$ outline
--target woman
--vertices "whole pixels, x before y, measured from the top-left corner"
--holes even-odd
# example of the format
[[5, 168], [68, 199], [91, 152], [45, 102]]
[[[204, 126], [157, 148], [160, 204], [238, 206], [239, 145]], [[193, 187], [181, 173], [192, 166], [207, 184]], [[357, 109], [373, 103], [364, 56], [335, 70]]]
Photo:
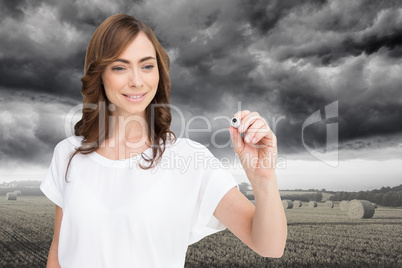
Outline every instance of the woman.
[[[169, 107], [170, 87], [169, 70], [169, 58], [149, 27], [137, 19], [124, 14], [117, 14], [106, 19], [95, 31], [87, 48], [82, 90], [84, 106], [82, 119], [75, 125], [75, 135], [65, 139], [56, 145], [48, 172], [40, 187], [46, 196], [56, 204], [54, 234], [49, 253], [47, 267], [184, 267], [187, 246], [205, 237], [228, 228], [242, 241], [261, 256], [278, 258], [282, 256], [287, 236], [286, 220], [279, 194], [275, 172], [276, 154], [276, 138], [266, 122], [256, 112], [240, 111], [234, 115], [242, 120], [242, 126], [238, 129], [229, 127], [235, 152], [239, 158], [251, 183], [255, 197], [255, 206], [241, 193], [232, 175], [222, 168], [212, 168], [198, 163], [200, 154], [202, 163], [217, 159], [205, 146], [186, 138], [178, 138], [170, 131], [171, 115]], [[192, 163], [183, 174], [171, 160], [179, 157]], [[247, 134], [244, 142], [240, 133]]]

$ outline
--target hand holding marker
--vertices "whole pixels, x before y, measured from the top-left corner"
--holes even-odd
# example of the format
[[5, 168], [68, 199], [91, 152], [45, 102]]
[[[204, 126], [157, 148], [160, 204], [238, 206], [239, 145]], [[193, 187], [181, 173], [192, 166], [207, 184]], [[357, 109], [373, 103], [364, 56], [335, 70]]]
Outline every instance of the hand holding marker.
[[268, 123], [262, 118], [258, 112], [252, 112], [248, 110], [236, 112], [233, 116], [230, 123], [229, 130], [234, 147], [234, 151], [239, 158], [246, 173], [252, 185], [257, 184], [260, 180], [269, 181], [276, 177], [275, 170], [277, 158], [277, 141], [276, 137], [270, 128]]

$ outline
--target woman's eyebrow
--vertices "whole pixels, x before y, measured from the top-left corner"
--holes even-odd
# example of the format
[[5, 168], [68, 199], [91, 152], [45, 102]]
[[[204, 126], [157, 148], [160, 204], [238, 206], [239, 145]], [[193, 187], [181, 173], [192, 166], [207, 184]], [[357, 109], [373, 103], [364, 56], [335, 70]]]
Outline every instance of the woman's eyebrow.
[[[150, 59], [155, 59], [155, 58], [151, 56], [146, 56], [148, 57], [145, 57], [139, 60], [139, 64], [140, 63]], [[130, 61], [125, 59], [117, 59], [114, 61], [124, 62], [122, 63], [130, 64]]]

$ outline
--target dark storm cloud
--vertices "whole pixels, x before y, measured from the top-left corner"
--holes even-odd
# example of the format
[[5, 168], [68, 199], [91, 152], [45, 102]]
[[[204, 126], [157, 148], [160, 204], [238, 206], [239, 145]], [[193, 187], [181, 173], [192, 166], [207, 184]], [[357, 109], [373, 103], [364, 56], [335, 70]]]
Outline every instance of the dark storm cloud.
[[76, 1], [72, 2], [68, 1], [60, 1], [57, 5], [58, 20], [65, 22], [77, 28], [85, 30], [86, 33], [90, 34], [108, 17], [117, 13], [127, 13], [128, 10], [132, 9], [140, 12], [142, 10], [141, 5], [146, 1], [140, 0], [118, 0], [114, 1], [96, 1], [90, 2]]
[[300, 8], [304, 8], [309, 7], [314, 9], [318, 9], [324, 4], [328, 2], [325, 0], [311, 0], [307, 1], [289, 0], [277, 0], [268, 2], [264, 0], [251, 1], [249, 0], [240, 0], [240, 7], [251, 26], [257, 29], [259, 33], [263, 35], [267, 34], [270, 30], [274, 28], [279, 21], [293, 10]]
[[174, 101], [182, 107], [190, 107], [193, 114], [202, 114], [206, 111], [217, 111], [221, 110], [216, 100], [221, 100], [225, 93], [240, 96], [246, 92], [250, 93], [250, 88], [248, 87], [249, 75], [260, 63], [245, 49], [254, 41], [247, 33], [246, 21], [239, 19], [236, 15], [237, 9], [228, 2], [224, 3], [213, 1], [200, 6], [189, 1], [178, 7], [172, 7], [173, 13], [170, 18], [160, 17], [158, 13], [149, 12], [150, 17], [155, 23], [155, 34], [168, 45], [166, 50], [173, 49], [177, 52], [177, 56], [172, 64], [170, 73], [172, 82], [172, 102]]
[[363, 51], [367, 54], [372, 54], [378, 52], [378, 50], [382, 48], [387, 48], [395, 57], [394, 49], [401, 49], [402, 45], [402, 28], [401, 9], [393, 10], [395, 9], [382, 12], [373, 26], [368, 30], [363, 32], [360, 36], [345, 38], [342, 45], [348, 50], [353, 54], [358, 55]]
[[[64, 60], [55, 60], [51, 61], [41, 60], [32, 61], [27, 59], [4, 58], [0, 60], [0, 71], [2, 74], [1, 86], [10, 89], [22, 89], [36, 93], [40, 92], [69, 97], [81, 98], [80, 92], [81, 88], [80, 78], [82, 77], [77, 68], [70, 66], [68, 61]], [[77, 57], [75, 62], [81, 61], [83, 59]], [[74, 63], [72, 59], [69, 63]]]
[[20, 20], [24, 15], [24, 14], [21, 9], [22, 4], [26, 1], [24, 0], [19, 0], [11, 1], [4, 0], [0, 1], [1, 6], [0, 13], [0, 17], [2, 21], [6, 16], [10, 16], [16, 18], [14, 19]]
[[[150, 26], [172, 59], [170, 72], [172, 84], [171, 103], [182, 110], [187, 123], [194, 115], [206, 116], [211, 122], [211, 133], [194, 133], [192, 138], [203, 143], [210, 143], [212, 132], [228, 126], [224, 121], [212, 121], [213, 116], [232, 116], [240, 101], [242, 109], [257, 111], [268, 120], [278, 137], [279, 153], [296, 154], [305, 150], [301, 139], [303, 122], [314, 112], [335, 101], [339, 101], [339, 117], [332, 122], [338, 122], [341, 149], [372, 148], [375, 143], [389, 145], [386, 138], [400, 134], [402, 127], [398, 121], [402, 115], [402, 99], [400, 91], [401, 55], [402, 3], [398, 1], [261, 1], [177, 1], [166, 5], [165, 1], [106, 1], [2, 1], [0, 32], [0, 87], [7, 100], [20, 91], [20, 105], [25, 108], [32, 104], [30, 111], [35, 119], [24, 123], [30, 117], [18, 117], [18, 105], [7, 105], [9, 122], [1, 121], [2, 154], [14, 160], [33, 158], [33, 151], [23, 153], [30, 147], [39, 152], [53, 148], [56, 141], [64, 138], [63, 127], [59, 122], [72, 106], [82, 102], [81, 83], [86, 47], [96, 27], [109, 16], [118, 13], [130, 14], [142, 20]], [[325, 148], [326, 120], [305, 128], [305, 143], [318, 149]], [[6, 129], [11, 121], [19, 124], [12, 139], [7, 136]], [[229, 132], [216, 135], [217, 144], [225, 144], [229, 138]], [[232, 149], [214, 150], [217, 154], [230, 153]], [[201, 121], [193, 126], [205, 127]], [[353, 145], [355, 139], [360, 139], [359, 144]], [[282, 118], [275, 127], [275, 119]], [[179, 123], [175, 122], [175, 128], [180, 129]], [[52, 111], [58, 105], [63, 108]], [[372, 137], [384, 136], [379, 140]]]
[[[281, 61], [291, 58], [296, 59], [302, 58], [318, 65], [337, 64], [343, 57], [355, 56], [365, 53], [369, 55], [377, 52], [382, 48], [386, 48], [392, 57], [396, 57], [400, 55], [402, 31], [402, 24], [401, 15], [402, 1], [330, 1], [325, 5], [313, 5], [314, 1], [307, 5], [304, 1], [299, 1], [303, 4], [303, 8], [292, 8], [291, 12], [285, 8], [288, 12], [287, 16], [281, 18], [281, 24], [271, 30], [272, 34], [266, 37], [266, 46], [273, 48], [276, 58]], [[278, 45], [284, 45], [283, 49], [278, 49]]]
[[12, 93], [0, 89], [0, 104], [2, 108], [0, 112], [1, 119], [0, 124], [0, 168], [9, 167], [15, 167], [26, 164], [42, 164], [49, 161], [55, 145], [60, 141], [60, 137], [65, 136], [64, 131], [64, 115], [57, 112], [69, 110], [73, 103], [71, 99], [54, 97], [43, 94], [38, 94], [35, 96], [28, 96], [21, 91], [16, 90]]

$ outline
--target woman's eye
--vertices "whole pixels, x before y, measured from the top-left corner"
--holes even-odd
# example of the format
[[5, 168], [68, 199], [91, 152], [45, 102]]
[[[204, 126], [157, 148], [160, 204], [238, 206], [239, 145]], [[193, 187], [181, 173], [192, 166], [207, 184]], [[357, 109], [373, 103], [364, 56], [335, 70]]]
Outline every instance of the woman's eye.
[[115, 70], [120, 71], [125, 69], [122, 67], [113, 67], [112, 70]]
[[146, 65], [148, 66], [144, 66], [143, 68], [149, 70], [155, 67], [152, 65]]

